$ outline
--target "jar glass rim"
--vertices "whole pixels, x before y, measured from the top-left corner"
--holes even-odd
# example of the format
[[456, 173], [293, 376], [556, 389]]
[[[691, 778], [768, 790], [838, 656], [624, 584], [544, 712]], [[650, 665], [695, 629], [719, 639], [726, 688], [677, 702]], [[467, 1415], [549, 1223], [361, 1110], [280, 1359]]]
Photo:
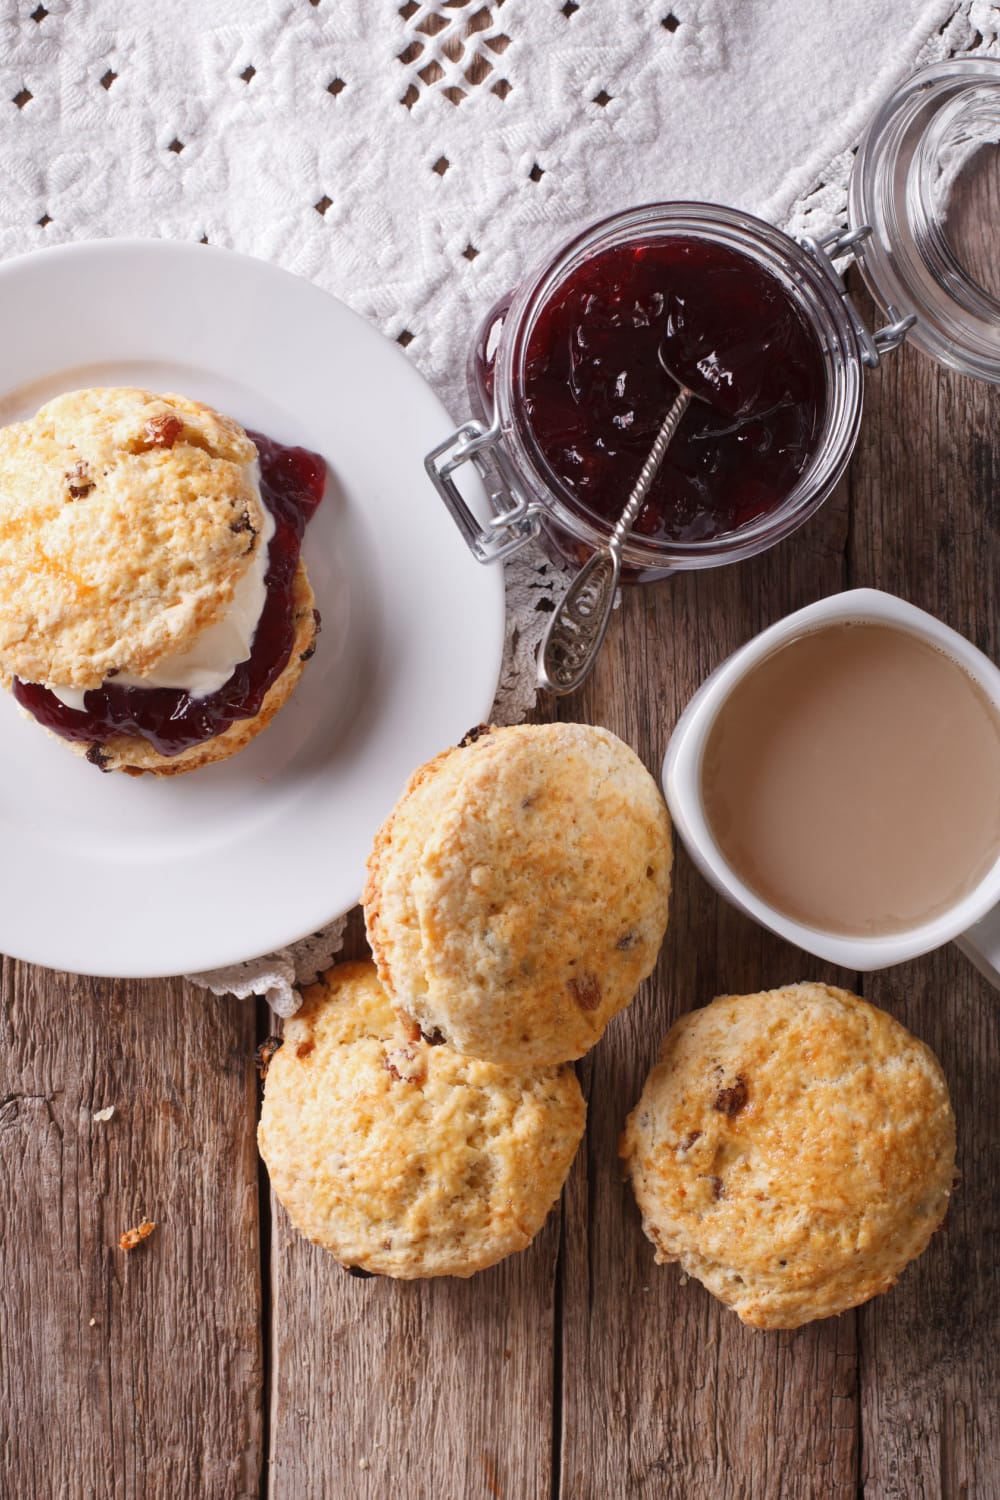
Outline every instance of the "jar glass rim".
[[520, 466], [533, 476], [540, 499], [558, 526], [595, 548], [604, 545], [614, 523], [587, 508], [549, 468], [522, 413], [527, 348], [539, 314], [572, 270], [595, 252], [634, 239], [673, 236], [708, 238], [744, 254], [779, 280], [818, 335], [826, 370], [827, 396], [817, 448], [784, 501], [776, 509], [733, 531], [699, 542], [657, 541], [629, 534], [622, 561], [635, 568], [664, 572], [726, 563], [750, 556], [782, 539], [812, 515], [837, 483], [853, 448], [860, 420], [863, 377], [856, 333], [844, 303], [844, 295], [809, 250], [776, 227], [748, 214], [716, 204], [688, 201], [645, 204], [597, 221], [571, 240], [517, 289], [505, 317], [496, 355], [494, 394], [497, 418]]
[[916, 321], [907, 339], [941, 364], [995, 384], [1000, 384], [1000, 302], [971, 273], [955, 252], [947, 224], [954, 186], [981, 147], [996, 148], [1000, 123], [1000, 59], [966, 58], [935, 63], [911, 75], [886, 99], [869, 123], [859, 147], [849, 185], [849, 222], [870, 225], [873, 233], [856, 251], [861, 274], [875, 299], [891, 313], [916, 313]]

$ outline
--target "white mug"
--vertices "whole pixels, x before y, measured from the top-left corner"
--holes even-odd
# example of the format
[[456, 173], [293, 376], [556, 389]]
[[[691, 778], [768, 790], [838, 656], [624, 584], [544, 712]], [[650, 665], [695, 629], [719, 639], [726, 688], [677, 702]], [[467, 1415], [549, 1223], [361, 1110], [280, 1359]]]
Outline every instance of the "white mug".
[[663, 764], [663, 787], [675, 827], [694, 863], [713, 886], [736, 907], [793, 944], [829, 962], [858, 971], [872, 971], [911, 959], [953, 940], [984, 975], [1000, 989], [1000, 857], [969, 893], [934, 919], [901, 932], [874, 936], [845, 936], [795, 921], [768, 903], [740, 879], [720, 852], [707, 821], [702, 793], [702, 762], [709, 731], [724, 701], [743, 678], [777, 648], [805, 631], [837, 622], [880, 623], [907, 631], [944, 651], [964, 668], [1000, 712], [1000, 669], [966, 639], [929, 614], [889, 593], [859, 588], [832, 596], [791, 614], [752, 639], [712, 673], [684, 709], [671, 738]]

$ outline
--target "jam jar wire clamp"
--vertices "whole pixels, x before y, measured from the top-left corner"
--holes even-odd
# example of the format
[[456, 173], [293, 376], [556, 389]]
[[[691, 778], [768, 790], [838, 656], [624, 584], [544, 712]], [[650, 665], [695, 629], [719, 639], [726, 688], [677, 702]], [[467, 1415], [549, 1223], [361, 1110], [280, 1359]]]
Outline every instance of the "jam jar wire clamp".
[[[457, 525], [470, 550], [480, 563], [491, 563], [510, 557], [539, 535], [541, 527], [541, 507], [526, 497], [515, 472], [503, 450], [500, 422], [496, 420], [488, 427], [479, 420], [469, 419], [425, 457], [425, 469]], [[471, 462], [485, 485], [492, 514], [484, 526], [480, 524], [455, 482], [454, 474], [465, 462]]]
[[838, 290], [858, 340], [861, 361], [866, 367], [877, 368], [882, 356], [898, 347], [917, 320], [915, 314], [902, 315], [895, 306], [886, 306], [887, 324], [872, 333], [857, 309], [834, 262], [848, 257], [860, 263], [864, 254], [864, 243], [872, 234], [872, 225], [863, 224], [856, 227], [836, 231], [820, 240], [804, 235], [798, 241], [813, 258]]

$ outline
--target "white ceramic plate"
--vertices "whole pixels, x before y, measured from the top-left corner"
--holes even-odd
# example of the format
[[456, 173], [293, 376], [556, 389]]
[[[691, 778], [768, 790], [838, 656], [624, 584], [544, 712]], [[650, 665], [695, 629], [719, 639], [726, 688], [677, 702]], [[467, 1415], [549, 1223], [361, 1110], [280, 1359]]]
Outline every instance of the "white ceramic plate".
[[498, 676], [503, 640], [503, 571], [475, 563], [424, 474], [422, 457], [452, 429], [451, 419], [400, 350], [341, 304], [308, 283], [256, 260], [193, 244], [113, 240], [63, 247], [0, 264], [0, 423], [21, 419], [58, 392], [92, 385], [129, 383], [204, 399], [252, 428], [323, 453], [329, 466], [326, 498], [307, 531], [304, 556], [324, 621], [319, 647], [291, 701], [249, 748], [230, 761], [174, 779], [103, 774], [20, 715], [11, 696], [0, 692], [0, 951], [49, 966], [90, 974], [142, 977], [197, 971], [263, 954], [315, 930], [358, 901], [372, 835], [394, 803], [410, 771], [489, 714]]

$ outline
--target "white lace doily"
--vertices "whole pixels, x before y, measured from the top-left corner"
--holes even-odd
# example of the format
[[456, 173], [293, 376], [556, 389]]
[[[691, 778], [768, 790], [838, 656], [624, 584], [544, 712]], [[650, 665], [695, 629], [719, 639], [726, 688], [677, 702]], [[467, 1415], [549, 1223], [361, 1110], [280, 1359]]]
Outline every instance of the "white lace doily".
[[[848, 0], [804, 6], [800, 0], [371, 0], [173, 0], [0, 0], [0, 106], [4, 155], [0, 183], [0, 253], [9, 255], [68, 240], [127, 234], [204, 240], [276, 261], [336, 294], [403, 346], [459, 420], [467, 411], [464, 371], [473, 332], [486, 310], [536, 262], [590, 221], [641, 201], [697, 197], [732, 204], [799, 231], [821, 235], [844, 221], [853, 146], [878, 102], [917, 65], [960, 52], [1000, 56], [1000, 7], [983, 0]], [[495, 717], [506, 723], [522, 718], [534, 702], [533, 657], [559, 579], [537, 553], [510, 566], [508, 641]], [[197, 981], [239, 994], [264, 993], [283, 1012], [296, 1004], [294, 988], [330, 959], [340, 939], [335, 927], [291, 949]]]

